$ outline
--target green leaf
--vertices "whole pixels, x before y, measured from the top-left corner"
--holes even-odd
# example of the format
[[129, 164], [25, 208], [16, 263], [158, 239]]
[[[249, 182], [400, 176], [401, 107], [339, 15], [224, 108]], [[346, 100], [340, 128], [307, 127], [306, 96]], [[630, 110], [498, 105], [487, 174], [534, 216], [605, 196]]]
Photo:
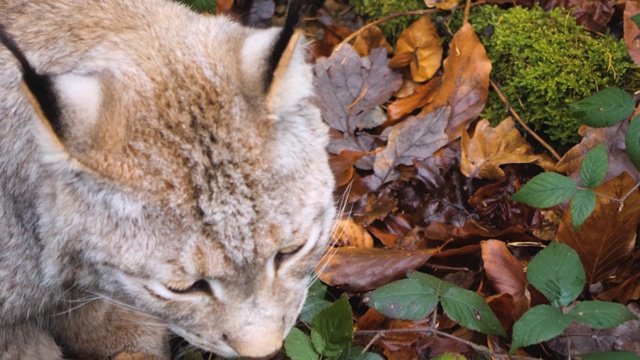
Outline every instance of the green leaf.
[[527, 182], [520, 190], [510, 197], [510, 201], [516, 201], [521, 202], [533, 207], [542, 208], [547, 208], [559, 204], [568, 199], [576, 193], [577, 189], [577, 183], [572, 179], [557, 173], [550, 172], [546, 172], [538, 175]]
[[310, 287], [306, 298], [305, 303], [300, 315], [299, 315], [302, 320], [308, 324], [310, 323], [315, 315], [323, 309], [333, 304], [330, 301], [324, 300], [326, 293], [327, 286], [322, 283], [318, 278]]
[[596, 203], [596, 196], [594, 192], [590, 190], [579, 190], [575, 195], [571, 201], [570, 205], [571, 211], [571, 216], [574, 229], [577, 230], [586, 219], [594, 211]]
[[633, 118], [627, 130], [625, 138], [625, 144], [628, 155], [637, 170], [640, 170], [640, 115]]
[[640, 360], [640, 355], [631, 352], [625, 351], [614, 351], [608, 352], [595, 353], [579, 355], [578, 357], [584, 360]]
[[336, 357], [351, 344], [353, 333], [353, 326], [352, 322], [353, 316], [347, 297], [343, 296], [330, 306], [320, 311], [313, 319], [311, 323], [312, 328], [311, 335], [312, 342], [316, 351], [322, 355], [328, 357]]
[[445, 353], [431, 358], [431, 360], [464, 360], [468, 359], [465, 356], [458, 353]]
[[583, 159], [580, 169], [580, 177], [583, 185], [589, 188], [594, 188], [600, 185], [606, 176], [608, 165], [608, 157], [604, 144], [599, 144], [590, 150]]
[[367, 352], [363, 352], [364, 348], [359, 346], [355, 346], [346, 349], [339, 357], [340, 360], [384, 360], [384, 358], [378, 354]]
[[484, 334], [497, 334], [506, 337], [506, 332], [497, 318], [485, 301], [475, 292], [457, 287], [452, 287], [443, 294], [441, 301], [444, 312], [453, 320], [459, 323], [460, 325], [470, 329], [478, 331]]
[[452, 288], [456, 287], [456, 285], [446, 281], [440, 279], [434, 276], [424, 273], [419, 272], [415, 272], [408, 275], [409, 278], [418, 280], [425, 285], [434, 289], [437, 297], [441, 297], [443, 293]]
[[537, 289], [545, 295], [552, 305], [557, 307], [566, 306], [578, 297], [583, 290], [586, 280], [584, 269], [577, 253], [567, 245], [556, 242], [551, 242], [547, 247], [538, 253], [528, 265], [527, 276], [528, 281]]
[[321, 356], [316, 351], [310, 337], [299, 329], [297, 328], [293, 328], [287, 337], [284, 342], [284, 346], [287, 356], [293, 360], [317, 360]]
[[630, 17], [630, 18], [636, 25], [639, 29], [640, 27], [640, 13]]
[[570, 108], [581, 121], [585, 124], [592, 127], [608, 127], [626, 118], [631, 115], [635, 107], [635, 103], [632, 96], [623, 90], [615, 87], [611, 87], [603, 90], [580, 101], [570, 105]]
[[571, 322], [571, 318], [563, 314], [559, 309], [546, 305], [539, 305], [530, 309], [519, 319], [514, 323], [513, 327], [512, 344], [509, 353], [512, 356], [516, 349], [545, 341], [554, 338], [559, 335], [568, 328]]
[[432, 312], [438, 303], [438, 297], [435, 290], [431, 287], [427, 286], [417, 279], [411, 278], [397, 281], [381, 287], [372, 292], [369, 297], [369, 305], [381, 313], [389, 317], [408, 320], [419, 320], [424, 318]]
[[568, 314], [572, 319], [580, 323], [591, 327], [595, 329], [608, 329], [619, 325], [630, 320], [637, 320], [637, 317], [623, 305], [617, 303], [597, 301], [583, 301], [575, 306]]

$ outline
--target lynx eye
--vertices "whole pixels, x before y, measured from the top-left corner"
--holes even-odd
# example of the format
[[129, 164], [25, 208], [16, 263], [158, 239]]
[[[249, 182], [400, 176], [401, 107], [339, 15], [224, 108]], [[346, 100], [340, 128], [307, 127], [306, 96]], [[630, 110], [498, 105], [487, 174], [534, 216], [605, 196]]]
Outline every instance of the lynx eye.
[[300, 245], [294, 245], [281, 249], [275, 256], [275, 263], [278, 265], [285, 261], [292, 256], [299, 252], [302, 248], [304, 244]]
[[189, 294], [199, 292], [208, 294], [212, 294], [211, 288], [208, 281], [202, 279], [195, 282], [190, 285], [182, 287], [183, 286], [178, 286], [174, 285], [170, 286], [165, 286], [172, 292], [178, 294]]

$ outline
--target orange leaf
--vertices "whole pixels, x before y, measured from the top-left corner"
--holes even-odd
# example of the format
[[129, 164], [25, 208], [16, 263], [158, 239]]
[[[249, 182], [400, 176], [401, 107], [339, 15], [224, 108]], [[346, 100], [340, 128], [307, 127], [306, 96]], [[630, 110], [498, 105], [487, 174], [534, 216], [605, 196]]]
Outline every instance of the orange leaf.
[[356, 39], [353, 44], [354, 50], [362, 57], [368, 57], [372, 49], [379, 47], [385, 47], [388, 53], [391, 53], [393, 50], [392, 46], [388, 43], [382, 31], [376, 26], [370, 26], [363, 30], [363, 31]]
[[[585, 269], [589, 284], [604, 280], [621, 271], [620, 266], [624, 260], [629, 258], [636, 242], [637, 228], [640, 223], [640, 195], [636, 189], [625, 201], [623, 206], [602, 196], [598, 196], [594, 212], [587, 218], [577, 232], [573, 230], [570, 211], [566, 212], [560, 224], [557, 235], [558, 241], [567, 244], [578, 253]], [[625, 172], [594, 189], [596, 193], [619, 199], [635, 186], [635, 182], [630, 175]]]
[[365, 228], [349, 219], [344, 219], [339, 221], [335, 226], [336, 230], [333, 236], [332, 243], [341, 246], [353, 246], [359, 248], [373, 248], [373, 239]]
[[450, 104], [452, 109], [446, 131], [451, 140], [458, 138], [471, 121], [475, 120], [484, 107], [488, 96], [489, 76], [491, 69], [491, 63], [483, 46], [478, 39], [471, 25], [467, 23], [463, 25], [461, 29], [456, 32], [450, 45], [449, 56], [444, 62], [444, 74], [442, 78], [442, 86], [436, 90], [437, 94], [432, 102], [422, 110], [422, 114], [426, 114], [443, 105]]
[[433, 90], [441, 85], [439, 77], [435, 77], [426, 83], [415, 88], [413, 94], [395, 101], [389, 105], [387, 113], [390, 121], [397, 121], [417, 109], [422, 107], [431, 102], [436, 94]]
[[468, 177], [495, 179], [503, 178], [505, 174], [499, 165], [515, 163], [530, 163], [536, 161], [538, 157], [534, 155], [530, 146], [515, 127], [514, 122], [509, 116], [495, 128], [491, 127], [488, 120], [482, 119], [477, 125], [472, 139], [466, 131], [462, 131], [462, 138], [461, 172]]
[[428, 16], [424, 16], [412, 24], [402, 32], [396, 43], [396, 53], [389, 63], [389, 67], [402, 67], [410, 64], [411, 75], [414, 81], [419, 82], [425, 81], [431, 78], [440, 67], [441, 65], [443, 51], [437, 31], [430, 21]]
[[624, 38], [627, 49], [632, 59], [636, 64], [640, 65], [640, 30], [636, 24], [629, 18], [639, 13], [640, 13], [640, 3], [637, 1], [627, 1], [626, 4], [624, 14]]
[[425, 0], [425, 5], [430, 8], [434, 7], [438, 9], [445, 10], [450, 10], [456, 7], [458, 3], [458, 0]]

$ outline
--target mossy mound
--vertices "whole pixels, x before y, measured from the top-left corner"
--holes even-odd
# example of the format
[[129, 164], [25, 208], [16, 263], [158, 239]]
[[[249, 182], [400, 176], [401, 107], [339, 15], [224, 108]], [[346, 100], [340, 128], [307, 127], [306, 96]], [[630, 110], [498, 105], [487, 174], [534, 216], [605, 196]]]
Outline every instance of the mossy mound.
[[[371, 20], [375, 20], [390, 14], [408, 11], [426, 9], [424, 0], [348, 0], [358, 14]], [[417, 20], [420, 16], [411, 16], [409, 17], [399, 17], [385, 22], [379, 25], [381, 29], [387, 37], [387, 40], [393, 43], [404, 29], [410, 25], [413, 21]]]

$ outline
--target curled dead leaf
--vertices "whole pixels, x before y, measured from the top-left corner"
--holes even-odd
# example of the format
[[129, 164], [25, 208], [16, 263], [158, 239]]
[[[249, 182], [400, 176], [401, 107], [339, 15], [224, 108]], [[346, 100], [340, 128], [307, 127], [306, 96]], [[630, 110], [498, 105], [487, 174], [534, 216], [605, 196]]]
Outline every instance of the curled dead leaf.
[[332, 240], [332, 244], [339, 246], [351, 246], [359, 248], [373, 248], [373, 239], [364, 227], [356, 223], [351, 219], [344, 219], [339, 221], [334, 226], [335, 230]]
[[488, 120], [484, 119], [477, 124], [472, 139], [465, 130], [462, 134], [461, 172], [466, 176], [488, 179], [500, 179], [506, 175], [499, 165], [515, 163], [532, 163], [539, 158], [533, 154], [531, 147], [516, 128], [513, 120], [509, 116], [495, 128], [491, 127]]
[[369, 56], [371, 50], [380, 47], [384, 47], [389, 54], [393, 51], [393, 47], [389, 44], [383, 32], [376, 26], [369, 26], [363, 30], [353, 43], [353, 47], [358, 54], [363, 57]]
[[445, 10], [449, 10], [453, 9], [457, 6], [458, 2], [458, 0], [425, 0], [425, 5], [430, 8], [434, 7], [438, 9]]
[[413, 81], [422, 82], [431, 78], [441, 66], [443, 51], [437, 31], [431, 22], [428, 16], [424, 16], [412, 24], [402, 32], [396, 43], [396, 53], [389, 63], [389, 67], [403, 67], [409, 64]]

